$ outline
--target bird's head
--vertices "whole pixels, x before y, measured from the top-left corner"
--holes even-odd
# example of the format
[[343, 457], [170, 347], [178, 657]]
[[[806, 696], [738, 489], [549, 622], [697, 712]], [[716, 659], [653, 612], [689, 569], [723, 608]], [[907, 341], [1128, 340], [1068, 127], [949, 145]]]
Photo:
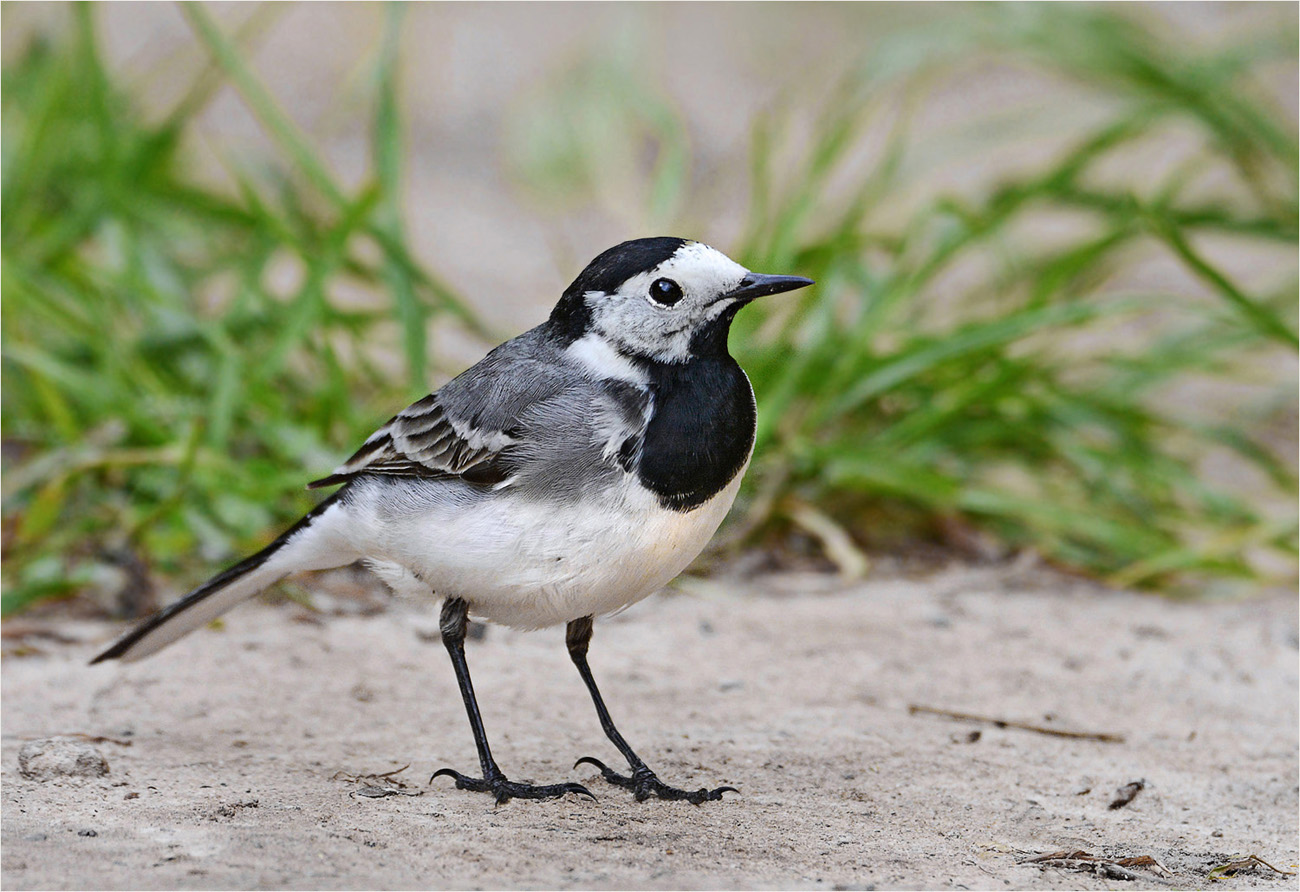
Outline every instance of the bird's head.
[[726, 351], [727, 333], [736, 312], [755, 298], [813, 285], [813, 281], [804, 277], [752, 273], [717, 250], [699, 242], [669, 237], [630, 240], [607, 250], [594, 259], [570, 285], [550, 316], [552, 325], [569, 340], [595, 336], [625, 356], [674, 364]]

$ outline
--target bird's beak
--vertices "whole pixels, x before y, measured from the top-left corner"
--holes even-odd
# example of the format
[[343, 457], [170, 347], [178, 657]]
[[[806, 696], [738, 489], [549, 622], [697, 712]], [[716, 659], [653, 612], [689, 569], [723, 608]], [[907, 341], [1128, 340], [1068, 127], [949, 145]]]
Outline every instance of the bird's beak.
[[797, 276], [770, 275], [747, 273], [736, 289], [725, 296], [730, 299], [746, 302], [761, 297], [793, 290], [813, 285], [814, 281], [808, 278]]

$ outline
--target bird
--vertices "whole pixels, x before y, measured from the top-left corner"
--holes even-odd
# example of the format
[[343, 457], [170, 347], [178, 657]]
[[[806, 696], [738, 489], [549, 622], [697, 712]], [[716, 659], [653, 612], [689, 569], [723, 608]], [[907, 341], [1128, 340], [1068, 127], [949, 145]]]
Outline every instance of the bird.
[[441, 602], [438, 629], [451, 661], [479, 757], [479, 777], [442, 767], [429, 780], [450, 776], [458, 789], [492, 794], [497, 802], [593, 794], [579, 783], [533, 784], [510, 781], [492, 756], [466, 662], [464, 644], [470, 616], [526, 631], [565, 624], [567, 650], [594, 703], [600, 726], [629, 765], [625, 775], [588, 756], [578, 760], [641, 801], [653, 797], [701, 804], [738, 790], [729, 786], [688, 790], [665, 784], [630, 747], [614, 724], [586, 660], [595, 618], [617, 612], [661, 589], [702, 551], [732, 506], [755, 443], [756, 403], [749, 379], [727, 348], [731, 324], [739, 311], [756, 299], [814, 285], [802, 276], [757, 274], [702, 242], [673, 236], [628, 240], [597, 255], [565, 290], [545, 322], [493, 348], [482, 360], [380, 426], [349, 459], [308, 488], [339, 487], [267, 547], [223, 571], [133, 628], [91, 662], [132, 661], [151, 655], [288, 575], [364, 562], [397, 593]]

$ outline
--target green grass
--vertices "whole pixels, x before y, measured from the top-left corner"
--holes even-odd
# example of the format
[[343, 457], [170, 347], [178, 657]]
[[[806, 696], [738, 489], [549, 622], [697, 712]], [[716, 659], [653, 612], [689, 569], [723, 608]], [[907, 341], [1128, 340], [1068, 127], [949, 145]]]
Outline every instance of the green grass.
[[[200, 45], [212, 55], [216, 75], [230, 80], [281, 151], [280, 163], [255, 172], [228, 160], [234, 191], [200, 184], [186, 171], [184, 134], [213, 92], [213, 72], [205, 72], [173, 112], [158, 123], [146, 122], [100, 61], [90, 5], [75, 6], [74, 32], [60, 45], [37, 45], [4, 70], [3, 277], [5, 611], [53, 594], [74, 592], [124, 555], [134, 554], [164, 573], [176, 573], [247, 550], [314, 501], [301, 487], [306, 477], [332, 466], [375, 421], [373, 407], [415, 398], [427, 391], [429, 322], [441, 314], [482, 332], [473, 312], [410, 256], [399, 216], [402, 145], [393, 46], [402, 11], [390, 6], [384, 47], [375, 64], [371, 172], [359, 188], [345, 190], [247, 67], [235, 43], [217, 29], [201, 5], [183, 7]], [[370, 307], [343, 306], [331, 296], [348, 285], [376, 296]], [[397, 362], [357, 347], [368, 343], [395, 345]]]
[[[1295, 60], [1295, 33], [1276, 33], [1202, 53], [1106, 7], [985, 7], [897, 39], [826, 94], [813, 121], [795, 100], [760, 117], [748, 148], [749, 210], [740, 242], [722, 246], [754, 269], [814, 276], [819, 286], [740, 317], [732, 341], [759, 393], [760, 441], [732, 537], [770, 545], [798, 531], [836, 549], [899, 547], [969, 525], [1116, 584], [1202, 590], [1222, 579], [1280, 582], [1295, 578], [1295, 467], [1262, 432], [1295, 406], [1297, 195], [1295, 126], [1252, 86], [1258, 68]], [[412, 256], [401, 226], [403, 139], [398, 87], [401, 10], [391, 6], [370, 66], [371, 164], [360, 186], [346, 190], [246, 64], [241, 46], [268, 22], [255, 16], [243, 34], [223, 34], [200, 5], [183, 7], [198, 45], [213, 61], [170, 115], [150, 122], [100, 61], [91, 7], [78, 6], [68, 37], [7, 58], [3, 74], [3, 265], [4, 611], [93, 586], [109, 566], [133, 560], [184, 585], [261, 542], [313, 503], [301, 483], [331, 467], [396, 406], [429, 390], [431, 326], [448, 322], [491, 341], [469, 306]], [[612, 182], [628, 184], [655, 230], [688, 232], [700, 181], [684, 121], [620, 54], [593, 57], [539, 92], [511, 123], [511, 168], [558, 214], [608, 199]], [[964, 196], [933, 194], [899, 212], [928, 171], [908, 113], [929, 84], [992, 59], [1026, 66], [1096, 100], [1104, 114], [1068, 127], [1061, 151]], [[224, 158], [233, 189], [201, 182], [189, 171], [187, 133], [219, 83], [232, 83], [278, 150], [256, 168]], [[1182, 162], [1128, 184], [1109, 175], [1154, 140], [1191, 140]], [[1264, 286], [1239, 283], [1220, 260], [1225, 245], [1282, 257], [1285, 276]], [[1178, 397], [1182, 387], [1253, 380], [1249, 399], [1215, 412]], [[1122, 283], [1153, 256], [1178, 266], [1188, 288], [1137, 290]], [[1206, 459], [1228, 453], [1253, 478], [1251, 489], [1205, 475]], [[999, 132], [954, 135], [949, 151], [998, 152], [1004, 143]], [[1069, 237], [1037, 238], [1043, 219], [1069, 219]], [[884, 133], [887, 147], [865, 166], [857, 148]]]
[[[753, 142], [754, 213], [740, 255], [756, 269], [797, 269], [822, 285], [772, 320], [741, 318], [735, 337], [764, 409], [757, 474], [764, 496], [753, 509], [755, 527], [779, 522], [783, 506], [812, 505], [840, 520], [863, 543], [896, 541], [900, 521], [908, 536], [940, 535], [946, 522], [973, 522], [1006, 540], [1119, 584], [1204, 589], [1207, 578], [1260, 578], [1253, 554], [1275, 552], [1290, 567], [1270, 581], [1295, 579], [1295, 470], [1254, 434], [1263, 417], [1295, 406], [1297, 186], [1295, 132], [1249, 90], [1249, 65], [1295, 52], [1291, 37], [1201, 58], [1176, 49], [1134, 23], [1094, 7], [996, 7], [962, 35], [967, 44], [949, 65], [970, 64], [970, 55], [1006, 53], [1049, 67], [1109, 99], [1111, 118], [1079, 134], [1054, 162], [1002, 181], [975, 202], [940, 196], [899, 225], [877, 224], [878, 211], [898, 186], [907, 134], [898, 132], [892, 152], [845, 197], [838, 174], [889, 86], [864, 73], [829, 103], [799, 168], [776, 175], [775, 146], [790, 128], [774, 117], [760, 123]], [[1274, 381], [1249, 405], [1217, 419], [1170, 398], [1174, 386], [1205, 376], [1231, 380], [1262, 359]], [[1107, 185], [1102, 171], [1142, 142], [1191, 131], [1198, 140], [1188, 162], [1139, 187]], [[1249, 293], [1199, 247], [1216, 239], [1281, 256], [1286, 274], [1261, 293]], [[1175, 260], [1210, 296], [1125, 290], [1110, 285], [1154, 253]], [[1271, 515], [1227, 487], [1204, 480], [1202, 459], [1222, 449], [1275, 488]], [[1031, 236], [1037, 220], [1068, 217], [1079, 233], [1061, 246]], [[1148, 332], [1138, 342], [1122, 337], [1125, 327]], [[1229, 183], [1209, 190], [1201, 180], [1211, 174]]]

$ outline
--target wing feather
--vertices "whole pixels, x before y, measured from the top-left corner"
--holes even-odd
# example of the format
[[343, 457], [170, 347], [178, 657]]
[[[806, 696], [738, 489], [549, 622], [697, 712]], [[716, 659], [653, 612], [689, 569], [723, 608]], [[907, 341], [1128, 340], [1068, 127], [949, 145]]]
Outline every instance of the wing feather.
[[308, 489], [340, 484], [362, 473], [420, 477], [446, 477], [457, 476], [483, 483], [497, 483], [500, 475], [483, 468], [517, 440], [503, 431], [481, 430], [453, 422], [439, 401], [437, 394], [432, 394], [406, 408], [368, 438], [354, 454], [327, 477], [308, 483]]

